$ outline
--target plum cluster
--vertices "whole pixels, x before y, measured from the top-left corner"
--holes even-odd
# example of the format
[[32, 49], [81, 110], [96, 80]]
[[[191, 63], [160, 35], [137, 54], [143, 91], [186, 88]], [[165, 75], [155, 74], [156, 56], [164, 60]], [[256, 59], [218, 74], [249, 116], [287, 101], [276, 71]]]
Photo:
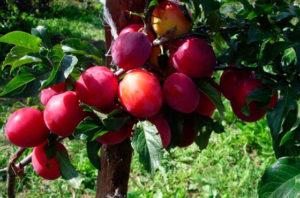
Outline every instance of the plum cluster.
[[[142, 24], [132, 24], [124, 28], [112, 43], [111, 52], [113, 63], [126, 72], [118, 77], [112, 70], [104, 66], [92, 66], [83, 72], [74, 84], [72, 89], [68, 89], [65, 82], [60, 83], [41, 91], [40, 98], [41, 102], [44, 106], [43, 112], [35, 108], [28, 107], [20, 109], [10, 115], [5, 127], [5, 133], [10, 142], [20, 147], [33, 147], [32, 162], [35, 172], [45, 179], [56, 179], [61, 175], [56, 155], [48, 156], [47, 151], [50, 144], [49, 139], [50, 133], [62, 137], [68, 137], [73, 133], [79, 123], [88, 115], [79, 104], [83, 103], [92, 107], [103, 113], [109, 113], [116, 109], [126, 112], [132, 118], [121, 129], [108, 132], [97, 139], [101, 144], [117, 144], [132, 136], [133, 127], [137, 120], [147, 120], [156, 126], [162, 140], [162, 146], [167, 149], [174, 135], [166, 112], [172, 111], [183, 116], [182, 126], [178, 128], [175, 145], [181, 147], [189, 146], [194, 142], [197, 136], [197, 131], [193, 120], [190, 114], [211, 117], [216, 107], [208, 95], [202, 90], [197, 87], [196, 83], [198, 79], [206, 78], [216, 90], [230, 100], [235, 114], [244, 121], [255, 121], [263, 117], [267, 108], [254, 101], [246, 104], [248, 95], [258, 88], [264, 87], [263, 83], [255, 77], [253, 72], [235, 70], [235, 69], [225, 71], [221, 78], [221, 86], [212, 80], [212, 76], [217, 62], [213, 49], [206, 40], [193, 36], [184, 36], [191, 31], [192, 23], [189, 12], [173, 1], [162, 1], [153, 10], [151, 14], [151, 28], [147, 28]], [[52, 141], [51, 145], [54, 150], [67, 155], [67, 151], [61, 143]], [[154, 45], [153, 40], [166, 37], [172, 41], [159, 45]], [[277, 95], [274, 95], [267, 107], [272, 108], [276, 103]], [[243, 109], [245, 105], [249, 105], [249, 114], [245, 116]]]

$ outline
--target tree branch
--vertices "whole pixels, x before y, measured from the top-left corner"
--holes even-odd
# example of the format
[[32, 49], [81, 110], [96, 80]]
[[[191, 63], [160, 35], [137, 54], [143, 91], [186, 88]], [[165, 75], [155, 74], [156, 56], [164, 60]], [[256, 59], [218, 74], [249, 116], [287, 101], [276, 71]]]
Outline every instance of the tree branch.
[[8, 197], [10, 198], [14, 198], [15, 196], [15, 184], [16, 176], [20, 174], [21, 173], [21, 169], [17, 168], [15, 164], [16, 162], [22, 155], [26, 150], [28, 148], [20, 148], [12, 157], [9, 162], [7, 170], [7, 189]]

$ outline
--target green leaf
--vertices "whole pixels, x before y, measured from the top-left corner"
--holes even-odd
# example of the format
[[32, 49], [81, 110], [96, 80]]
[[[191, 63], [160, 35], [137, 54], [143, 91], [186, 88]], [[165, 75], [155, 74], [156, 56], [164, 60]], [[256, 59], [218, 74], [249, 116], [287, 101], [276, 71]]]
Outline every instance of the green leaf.
[[224, 3], [220, 8], [220, 13], [224, 15], [224, 16], [232, 19], [236, 19], [237, 14], [243, 10], [244, 8], [243, 4], [239, 2], [235, 1], [231, 1], [233, 2]]
[[220, 32], [218, 32], [214, 35], [213, 40], [213, 46], [217, 54], [223, 54], [225, 50], [227, 50], [229, 47], [227, 43], [224, 39]]
[[148, 6], [148, 9], [152, 9], [151, 8], [156, 6], [158, 4], [158, 0], [151, 0]]
[[221, 96], [221, 94], [219, 92], [209, 81], [205, 80], [199, 80], [197, 83], [198, 86], [202, 92], [210, 98], [215, 105], [223, 119], [224, 115], [225, 108], [222, 101]]
[[162, 143], [161, 138], [156, 127], [151, 123], [148, 121], [141, 121], [137, 123], [134, 134], [132, 140], [132, 145], [134, 149], [138, 154], [139, 156], [139, 160], [143, 165], [146, 170], [150, 172], [151, 171], [152, 173], [160, 167], [160, 163], [162, 152]]
[[287, 116], [288, 112], [294, 108], [294, 101], [293, 90], [287, 89], [283, 95], [283, 99], [282, 97], [278, 102], [276, 106], [272, 111], [268, 112], [267, 116], [268, 124], [270, 128], [273, 135], [277, 136], [282, 128], [282, 125], [285, 117]]
[[101, 166], [100, 159], [101, 159], [99, 155], [100, 150], [102, 145], [98, 142], [96, 141], [88, 141], [87, 144], [87, 155], [92, 165], [99, 170], [101, 169], [101, 168], [100, 164]]
[[80, 139], [84, 139], [91, 140], [99, 130], [103, 130], [103, 125], [101, 123], [97, 122], [93, 119], [89, 117], [87, 117], [77, 125], [74, 135], [80, 138]]
[[273, 198], [294, 197], [298, 197], [300, 190], [300, 185], [299, 181], [300, 177], [300, 158], [286, 157], [277, 160], [271, 167], [267, 168], [258, 186], [258, 193], [260, 198]]
[[211, 136], [211, 132], [210, 130], [206, 130], [206, 131], [200, 133], [200, 135], [196, 138], [195, 142], [198, 146], [200, 150], [202, 150], [206, 148], [208, 146], [210, 137]]
[[24, 73], [16, 76], [7, 84], [6, 85], [0, 94], [0, 97], [4, 97], [7, 96], [17, 90], [18, 90], [26, 85], [31, 82], [35, 80], [36, 78], [35, 76], [29, 73]]
[[43, 61], [39, 58], [32, 56], [24, 55], [26, 56], [21, 57], [20, 59], [15, 61], [12, 65], [11, 70], [11, 72], [17, 68], [17, 67], [31, 63], [36, 63], [41, 62]]
[[101, 56], [102, 58], [102, 54], [100, 52], [94, 45], [87, 41], [80, 39], [73, 38], [71, 39], [67, 39], [62, 41], [62, 48], [65, 53], [69, 53], [77, 55], [84, 55], [88, 57], [92, 58], [98, 62], [99, 63], [103, 62], [102, 61]]
[[63, 179], [69, 180], [77, 177], [78, 175], [78, 174], [74, 167], [71, 163], [67, 153], [58, 151], [57, 150], [56, 157], [59, 163], [61, 174]]
[[254, 101], [256, 101], [260, 103], [261, 107], [266, 107], [269, 103], [271, 99], [272, 91], [271, 89], [267, 88], [258, 88], [256, 89], [250, 93], [251, 94], [247, 96], [246, 103], [249, 104]]
[[13, 31], [15, 32], [10, 32], [0, 37], [0, 42], [1, 42], [9, 44], [13, 44], [13, 45], [22, 47], [30, 49], [34, 51], [35, 52], [39, 52], [40, 45], [41, 43], [41, 39], [33, 35], [29, 34], [25, 32], [19, 31]]
[[289, 48], [285, 50], [283, 55], [282, 58], [282, 64], [288, 66], [288, 65], [293, 64], [295, 65], [297, 62], [297, 57], [296, 52], [294, 48]]
[[17, 62], [21, 59], [28, 54], [33, 52], [33, 50], [26, 48], [18, 46], [14, 46], [6, 56], [5, 59], [2, 64], [2, 68], [3, 68], [8, 65], [10, 65], [14, 67], [14, 68], [17, 66], [13, 66], [15, 62]]
[[41, 40], [42, 38], [43, 44], [45, 44], [48, 48], [51, 44], [51, 41], [48, 35], [47, 30], [44, 26], [37, 26], [36, 28], [32, 28], [31, 30], [31, 34], [40, 38]]
[[65, 81], [72, 72], [74, 68], [78, 61], [78, 60], [75, 56], [69, 55], [64, 55], [59, 65], [55, 66], [54, 67], [51, 72], [49, 78], [44, 82], [43, 83], [42, 88], [45, 88], [57, 83], [59, 83]]
[[283, 137], [280, 142], [280, 146], [282, 146], [286, 144], [288, 142], [289, 142], [294, 139], [295, 133], [297, 131], [294, 130], [292, 131], [290, 131], [286, 133]]

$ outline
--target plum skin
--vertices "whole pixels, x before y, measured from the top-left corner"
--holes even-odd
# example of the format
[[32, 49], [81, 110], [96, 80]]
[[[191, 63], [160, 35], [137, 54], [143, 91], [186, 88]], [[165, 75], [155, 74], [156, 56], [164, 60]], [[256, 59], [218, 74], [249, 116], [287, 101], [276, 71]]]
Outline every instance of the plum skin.
[[193, 112], [197, 108], [199, 101], [199, 93], [197, 88], [194, 82], [189, 77], [184, 74], [180, 73], [172, 73], [165, 81], [163, 87], [163, 91], [165, 100], [168, 105], [175, 110], [184, 113], [189, 113]]
[[255, 101], [250, 102], [250, 104], [248, 104], [249, 110], [249, 115], [245, 115], [242, 111], [242, 109], [246, 104], [247, 97], [252, 93], [255, 89], [264, 87], [261, 81], [257, 79], [248, 79], [250, 80], [246, 80], [243, 82], [238, 86], [236, 94], [234, 96], [231, 101], [231, 105], [233, 110], [237, 117], [244, 121], [249, 122], [254, 122], [262, 118], [266, 113], [266, 109], [261, 107], [259, 107], [259, 103]]
[[205, 40], [193, 37], [182, 40], [178, 45], [177, 49], [171, 52], [170, 59], [171, 63], [175, 69], [179, 72], [183, 73], [190, 77], [195, 78], [211, 77], [213, 73], [216, 62], [216, 58], [214, 52], [212, 48]]
[[[34, 170], [38, 175], [47, 180], [53, 180], [58, 179], [61, 175], [60, 166], [56, 156], [55, 156], [50, 159], [47, 157], [45, 149], [46, 145], [46, 143], [44, 143], [34, 148], [32, 154], [32, 165], [34, 169]], [[56, 142], [55, 144], [56, 150], [56, 152], [61, 152], [67, 155], [67, 151], [63, 144]]]
[[152, 73], [142, 69], [135, 69], [126, 73], [123, 79], [119, 85], [119, 98], [122, 105], [126, 110], [128, 112], [132, 115], [138, 118], [145, 118], [150, 117], [158, 113], [161, 108], [163, 101], [163, 97], [161, 88], [160, 83], [156, 76]]
[[34, 108], [26, 107], [27, 108], [22, 108], [16, 111], [10, 115], [6, 124], [4, 130], [9, 141], [15, 145], [21, 147], [33, 147], [38, 145], [45, 141], [50, 133], [46, 126], [44, 121], [42, 112]]
[[94, 106], [99, 109], [104, 111], [111, 108], [117, 95], [118, 89], [118, 81], [116, 76], [107, 68], [103, 66], [95, 66], [88, 69], [83, 73], [82, 73], [80, 77], [77, 81], [75, 87], [76, 93], [78, 97], [82, 102], [87, 104], [91, 106]]
[[44, 118], [46, 125], [51, 132], [60, 136], [65, 137], [70, 136], [74, 131], [76, 127], [81, 121], [85, 117], [85, 113], [83, 111], [80, 107], [78, 98], [75, 92], [71, 91], [66, 92], [53, 96], [47, 104], [44, 111]]
[[121, 34], [119, 35], [112, 45], [112, 50], [111, 52], [114, 63], [125, 70], [128, 70], [138, 68], [144, 65], [150, 56], [151, 54], [151, 44], [146, 35], [140, 32], [126, 32], [128, 33]]
[[167, 148], [169, 145], [171, 141], [171, 130], [169, 125], [166, 119], [161, 115], [157, 115], [147, 119], [154, 125], [155, 125], [160, 135], [162, 142], [162, 144], [163, 148]]
[[59, 83], [52, 86], [48, 88], [42, 90], [40, 94], [40, 98], [41, 104], [45, 106], [47, 104], [51, 97], [53, 97], [53, 96], [63, 92], [66, 90], [66, 86], [64, 82], [60, 83]]

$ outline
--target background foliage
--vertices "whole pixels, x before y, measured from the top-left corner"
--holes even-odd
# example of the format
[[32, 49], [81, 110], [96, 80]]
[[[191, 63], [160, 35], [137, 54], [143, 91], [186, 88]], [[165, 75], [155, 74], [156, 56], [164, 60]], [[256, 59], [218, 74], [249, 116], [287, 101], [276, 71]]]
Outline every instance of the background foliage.
[[[164, 196], [185, 197], [251, 197], [257, 194], [256, 189], [260, 178], [263, 174], [266, 167], [275, 162], [275, 157], [290, 156], [299, 156], [299, 131], [298, 100], [300, 95], [299, 66], [300, 49], [299, 40], [300, 31], [299, 26], [299, 1], [266, 1], [260, 0], [254, 1], [240, 0], [208, 1], [186, 1], [193, 11], [193, 17], [195, 21], [194, 31], [211, 41], [218, 56], [220, 67], [230, 64], [234, 64], [241, 68], [248, 67], [255, 70], [264, 81], [269, 85], [280, 91], [281, 100], [274, 111], [268, 114], [268, 123], [264, 120], [250, 124], [245, 124], [236, 119], [230, 110], [228, 102], [224, 101], [226, 107], [225, 116], [225, 134], [213, 134], [208, 147], [201, 152], [195, 145], [186, 149], [174, 149], [164, 155], [162, 163], [165, 169], [152, 176], [145, 172], [139, 163], [136, 154], [132, 166], [132, 174], [130, 180], [130, 197], [160, 197]], [[87, 44], [98, 50], [90, 52], [92, 55], [99, 54], [99, 59], [95, 61], [101, 65], [103, 52], [103, 29], [100, 18], [102, 9], [100, 4], [94, 1], [73, 1], [69, 0], [37, 1], [27, 1], [27, 7], [20, 1], [7, 1], [0, 3], [0, 34], [4, 34], [13, 30], [22, 30], [28, 32], [37, 25], [44, 25], [48, 29], [50, 43], [66, 45], [72, 46], [76, 49]], [[45, 197], [56, 196], [58, 191], [62, 197], [73, 195], [79, 196], [93, 196], [95, 192], [95, 180], [97, 172], [89, 162], [85, 151], [77, 148], [84, 148], [83, 142], [67, 143], [72, 157], [72, 161], [81, 176], [75, 183], [67, 183], [62, 180], [51, 182], [46, 182], [34, 175], [30, 166], [27, 173], [18, 184], [17, 189], [21, 196], [36, 197], [41, 194]], [[9, 99], [0, 99], [1, 105], [1, 114], [0, 123], [3, 127], [7, 115], [17, 108], [27, 105], [37, 105], [37, 98], [15, 100]], [[16, 149], [8, 144], [4, 137], [0, 132], [0, 167], [5, 167], [8, 160], [7, 156], [11, 155]], [[18, 69], [10, 74], [9, 67], [1, 72], [0, 82], [1, 90], [5, 90], [2, 85], [8, 82], [12, 77], [22, 71]], [[4, 60], [3, 55], [10, 51], [11, 46], [0, 44], [0, 63]], [[49, 45], [44, 48], [56, 54], [60, 52], [57, 47]], [[84, 62], [79, 64], [79, 71], [89, 62], [91, 57], [87, 56]], [[0, 191], [5, 197], [5, 183], [0, 181]], [[267, 171], [263, 181], [272, 179]], [[84, 40], [84, 44], [75, 40], [66, 38], [79, 38]], [[70, 51], [80, 57], [80, 51]], [[48, 80], [48, 85], [56, 81], [57, 79]], [[24, 92], [19, 90], [13, 90], [13, 94]], [[270, 189], [260, 188], [265, 193]], [[219, 121], [219, 116], [217, 112], [215, 118]], [[5, 180], [4, 176], [0, 174], [0, 179]], [[42, 41], [47, 44], [47, 38]], [[51, 77], [51, 70], [48, 77]]]

